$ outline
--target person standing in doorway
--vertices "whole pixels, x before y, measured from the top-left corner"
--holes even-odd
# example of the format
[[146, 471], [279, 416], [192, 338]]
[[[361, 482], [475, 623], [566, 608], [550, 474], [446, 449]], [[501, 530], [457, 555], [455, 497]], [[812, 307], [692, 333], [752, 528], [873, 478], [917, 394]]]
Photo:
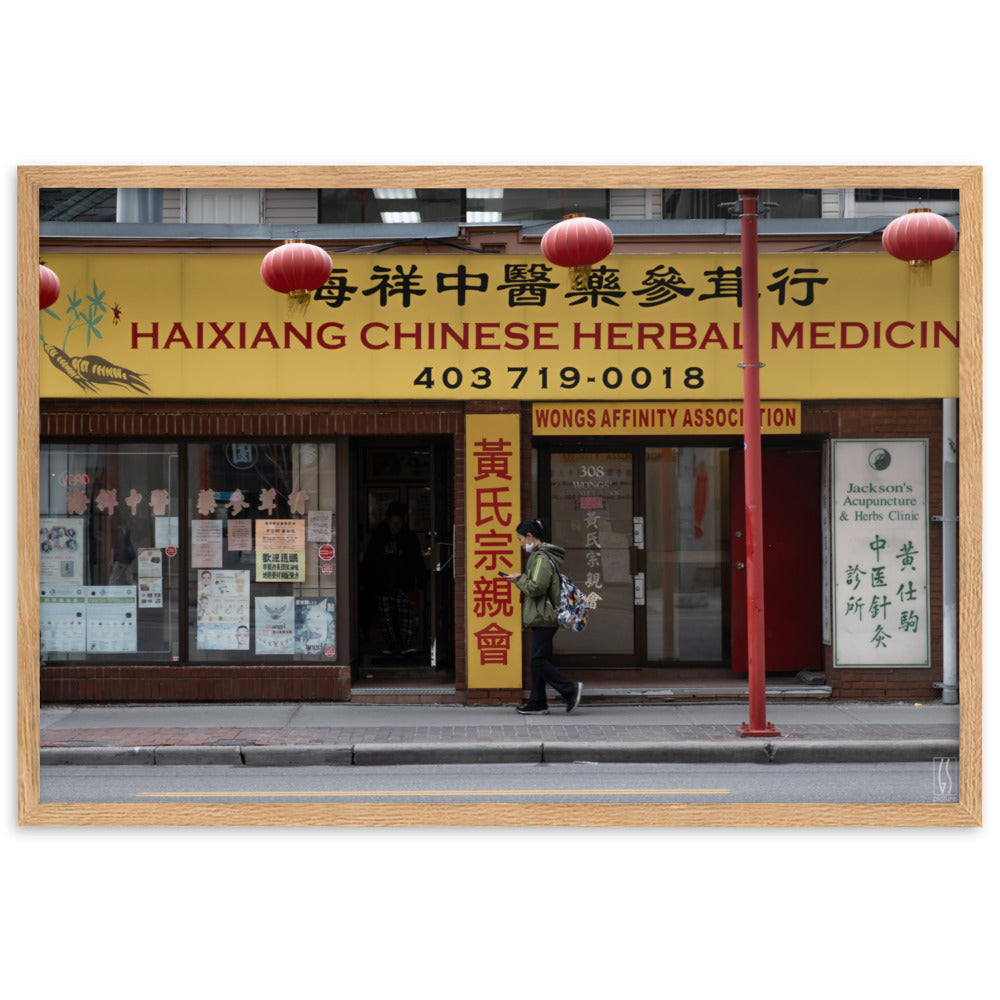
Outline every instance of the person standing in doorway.
[[522, 605], [522, 626], [531, 630], [530, 663], [531, 687], [528, 701], [517, 707], [517, 713], [524, 715], [548, 714], [546, 685], [550, 686], [566, 701], [566, 711], [571, 712], [578, 706], [583, 690], [582, 683], [569, 681], [551, 662], [553, 642], [557, 629], [556, 608], [559, 602], [560, 586], [559, 571], [565, 557], [565, 549], [545, 540], [546, 530], [541, 520], [529, 519], [521, 522], [515, 529], [521, 549], [529, 555], [522, 574], [499, 574], [510, 581], [524, 594]]
[[362, 583], [373, 590], [382, 628], [385, 646], [382, 650], [383, 655], [401, 654], [409, 655], [417, 651], [411, 644], [412, 617], [413, 613], [412, 595], [416, 586], [423, 586], [427, 574], [418, 539], [405, 522], [406, 508], [401, 503], [390, 504], [385, 518], [374, 533], [366, 550], [362, 565]]

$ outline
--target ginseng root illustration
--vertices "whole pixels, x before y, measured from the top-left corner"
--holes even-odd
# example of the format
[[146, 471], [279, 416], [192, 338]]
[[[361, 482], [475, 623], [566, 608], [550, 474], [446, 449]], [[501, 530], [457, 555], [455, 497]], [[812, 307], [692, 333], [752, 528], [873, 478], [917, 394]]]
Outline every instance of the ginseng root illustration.
[[142, 374], [114, 364], [99, 356], [93, 355], [72, 358], [59, 348], [43, 341], [42, 346], [51, 363], [84, 390], [97, 392], [97, 386], [103, 384], [122, 385], [143, 393], [148, 393], [150, 388]]

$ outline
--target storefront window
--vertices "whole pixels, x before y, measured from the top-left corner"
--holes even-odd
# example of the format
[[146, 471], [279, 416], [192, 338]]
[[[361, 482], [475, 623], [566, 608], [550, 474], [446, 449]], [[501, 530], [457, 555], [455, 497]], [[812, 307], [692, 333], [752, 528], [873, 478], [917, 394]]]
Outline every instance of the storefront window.
[[178, 616], [180, 571], [178, 553], [178, 448], [171, 444], [42, 444], [40, 451], [40, 637], [43, 662], [90, 660], [169, 661], [178, 659]]
[[195, 662], [331, 661], [337, 656], [336, 615], [336, 564], [335, 445], [331, 443], [246, 442], [242, 441], [188, 446], [188, 477], [190, 542], [188, 557], [188, 657]]
[[646, 610], [648, 659], [652, 662], [720, 662], [724, 659], [723, 635], [729, 612], [725, 605], [728, 593], [729, 545], [728, 520], [728, 451], [715, 448], [646, 448]]

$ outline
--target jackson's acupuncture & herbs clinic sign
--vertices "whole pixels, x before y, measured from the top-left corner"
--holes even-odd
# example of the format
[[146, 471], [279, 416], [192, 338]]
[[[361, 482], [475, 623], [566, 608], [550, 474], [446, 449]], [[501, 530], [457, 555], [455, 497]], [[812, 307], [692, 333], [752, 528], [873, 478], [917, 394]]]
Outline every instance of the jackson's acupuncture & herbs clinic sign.
[[833, 440], [832, 513], [834, 541], [833, 591], [834, 667], [930, 667], [928, 487], [928, 441], [910, 439], [906, 440]]

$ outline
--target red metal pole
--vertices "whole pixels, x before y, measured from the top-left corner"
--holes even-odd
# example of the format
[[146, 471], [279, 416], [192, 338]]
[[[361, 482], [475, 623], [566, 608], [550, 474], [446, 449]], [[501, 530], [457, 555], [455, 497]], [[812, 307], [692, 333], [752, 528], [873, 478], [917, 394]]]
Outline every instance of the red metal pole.
[[764, 584], [763, 559], [760, 395], [760, 377], [758, 311], [758, 190], [740, 189], [738, 194], [740, 208], [741, 238], [743, 342], [744, 454], [749, 704], [750, 721], [741, 725], [739, 734], [749, 736], [767, 736], [780, 735], [771, 723], [766, 721]]

